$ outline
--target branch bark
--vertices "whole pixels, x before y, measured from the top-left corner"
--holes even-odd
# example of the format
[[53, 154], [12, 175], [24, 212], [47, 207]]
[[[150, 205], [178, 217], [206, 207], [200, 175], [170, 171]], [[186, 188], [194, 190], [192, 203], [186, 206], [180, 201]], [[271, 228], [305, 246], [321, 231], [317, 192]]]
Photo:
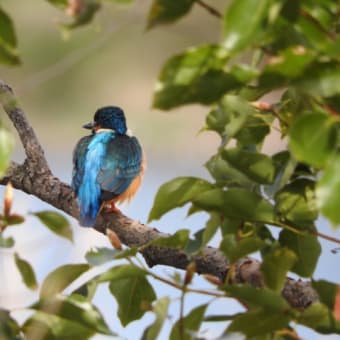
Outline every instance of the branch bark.
[[[76, 199], [69, 185], [62, 182], [54, 176], [48, 165], [42, 148], [22, 109], [20, 108], [11, 88], [0, 80], [0, 102], [16, 129], [18, 133], [26, 153], [26, 158], [23, 164], [12, 162], [4, 178], [0, 179], [0, 184], [5, 185], [10, 181], [15, 188], [37, 197], [78, 220], [79, 211]], [[107, 228], [115, 232], [123, 244], [132, 247], [141, 247], [140, 251], [150, 267], [157, 265], [166, 265], [184, 270], [192, 259], [196, 262], [197, 272], [213, 275], [224, 281], [230, 266], [224, 255], [217, 248], [206, 247], [202, 255], [190, 258], [181, 250], [146, 245], [156, 238], [170, 236], [152, 227], [142, 224], [123, 215], [103, 213], [98, 217], [94, 229], [106, 235]], [[318, 300], [318, 296], [311, 286], [309, 282], [297, 281], [287, 278], [282, 294], [293, 307], [304, 308]], [[260, 269], [261, 265], [259, 261], [249, 258], [245, 258], [237, 263], [235, 267], [235, 283], [247, 283], [257, 287], [263, 287], [263, 277]]]

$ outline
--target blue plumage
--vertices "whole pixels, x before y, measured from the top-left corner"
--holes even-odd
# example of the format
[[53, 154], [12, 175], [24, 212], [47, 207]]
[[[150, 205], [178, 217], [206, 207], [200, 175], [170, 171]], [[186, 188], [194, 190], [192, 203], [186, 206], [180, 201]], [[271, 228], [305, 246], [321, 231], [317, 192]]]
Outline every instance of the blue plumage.
[[94, 123], [87, 124], [83, 127], [92, 129], [92, 135], [83, 137], [78, 143], [75, 148], [73, 156], [74, 169], [73, 167], [72, 187], [77, 196], [80, 210], [80, 223], [84, 226], [93, 226], [103, 202], [110, 201], [113, 205], [112, 210], [117, 211], [113, 203], [131, 198], [137, 189], [140, 183], [143, 170], [143, 159], [141, 146], [136, 138], [126, 135], [127, 130], [125, 118], [123, 111], [119, 108], [115, 107], [104, 107], [96, 112], [94, 118]]

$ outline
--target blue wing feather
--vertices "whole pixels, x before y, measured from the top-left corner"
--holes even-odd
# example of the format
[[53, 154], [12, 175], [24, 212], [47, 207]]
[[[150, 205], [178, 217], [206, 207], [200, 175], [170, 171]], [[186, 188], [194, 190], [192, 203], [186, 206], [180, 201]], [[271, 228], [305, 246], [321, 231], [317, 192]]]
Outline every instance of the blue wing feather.
[[80, 210], [80, 223], [84, 226], [92, 226], [95, 221], [103, 199], [110, 199], [118, 196], [124, 192], [129, 186], [133, 180], [141, 172], [142, 154], [142, 150], [138, 140], [134, 137], [129, 137], [125, 135], [117, 135], [111, 132], [102, 132], [94, 135], [84, 137], [78, 142], [73, 155], [73, 161], [74, 165], [72, 181], [72, 187], [78, 198]]

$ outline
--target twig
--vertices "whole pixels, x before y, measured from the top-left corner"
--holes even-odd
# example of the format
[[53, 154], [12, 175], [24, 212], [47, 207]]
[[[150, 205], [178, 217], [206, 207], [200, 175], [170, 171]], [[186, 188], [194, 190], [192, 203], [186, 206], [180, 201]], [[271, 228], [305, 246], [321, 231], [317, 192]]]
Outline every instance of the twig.
[[195, 2], [210, 13], [211, 14], [216, 17], [220, 19], [222, 18], [222, 15], [218, 10], [211, 6], [207, 4], [202, 0], [196, 0]]

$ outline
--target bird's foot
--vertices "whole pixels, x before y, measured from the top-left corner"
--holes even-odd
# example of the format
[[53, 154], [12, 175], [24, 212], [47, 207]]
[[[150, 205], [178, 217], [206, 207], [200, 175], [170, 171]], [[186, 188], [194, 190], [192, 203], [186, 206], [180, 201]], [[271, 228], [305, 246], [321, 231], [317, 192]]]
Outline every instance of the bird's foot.
[[110, 203], [106, 205], [105, 204], [104, 209], [105, 213], [109, 213], [122, 214], [121, 210], [116, 207], [114, 203]]

